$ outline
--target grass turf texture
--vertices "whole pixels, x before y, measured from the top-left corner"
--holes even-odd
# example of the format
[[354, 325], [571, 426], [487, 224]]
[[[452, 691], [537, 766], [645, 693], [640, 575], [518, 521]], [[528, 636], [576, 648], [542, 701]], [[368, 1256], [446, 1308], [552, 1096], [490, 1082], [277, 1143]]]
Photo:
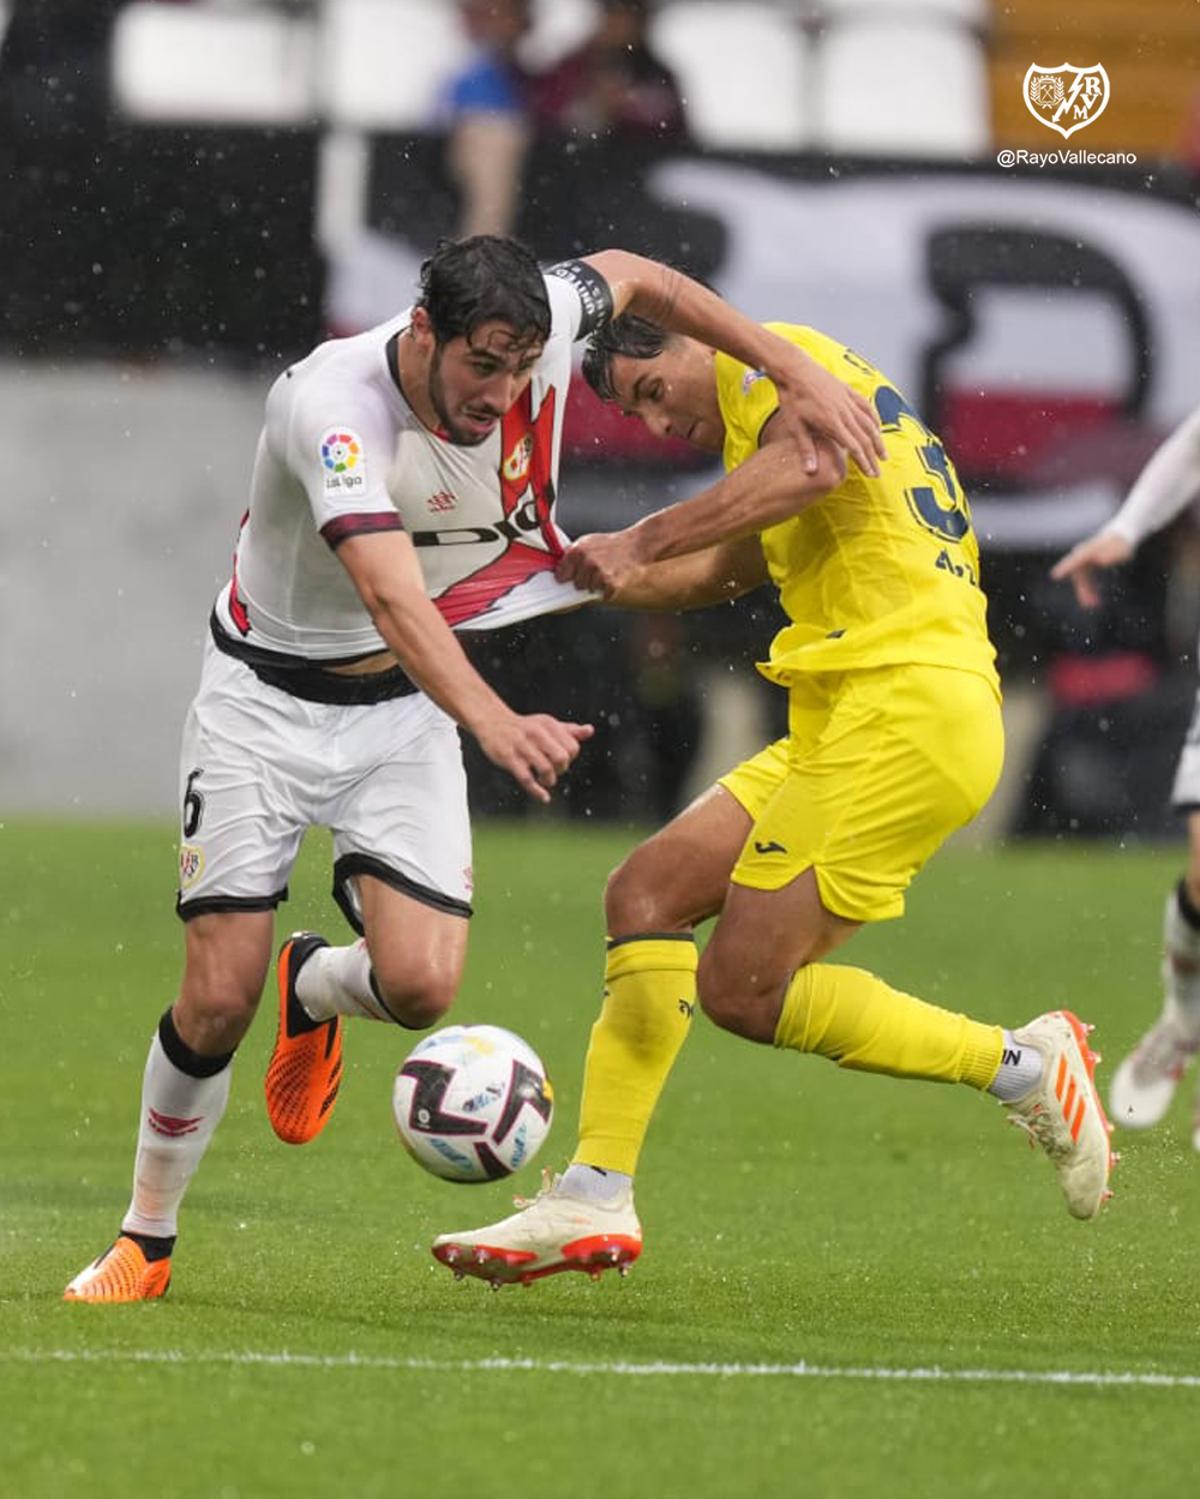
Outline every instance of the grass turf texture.
[[[511, 1183], [457, 1188], [421, 1174], [392, 1137], [389, 1077], [412, 1037], [363, 1023], [349, 1025], [346, 1082], [330, 1129], [304, 1150], [276, 1143], [264, 1118], [260, 1079], [275, 1028], [270, 997], [238, 1060], [231, 1108], [187, 1200], [170, 1296], [156, 1305], [95, 1309], [61, 1304], [64, 1282], [111, 1239], [127, 1197], [140, 1072], [151, 1028], [175, 987], [181, 941], [171, 909], [172, 831], [156, 825], [85, 826], [8, 822], [0, 835], [0, 1440], [5, 1491], [26, 1496], [209, 1496], [450, 1494], [620, 1496], [865, 1495], [1176, 1495], [1188, 1488], [1200, 1411], [1200, 1389], [916, 1381], [776, 1374], [622, 1373], [617, 1366], [718, 1364], [1200, 1374], [1200, 1163], [1190, 1151], [1185, 1099], [1157, 1132], [1121, 1136], [1116, 1200], [1093, 1226], [1068, 1219], [1046, 1160], [1031, 1154], [992, 1101], [955, 1089], [840, 1073], [826, 1062], [747, 1046], [698, 1019], [645, 1153], [638, 1197], [649, 1247], [626, 1284], [567, 1276], [494, 1295], [478, 1282], [455, 1283], [427, 1254], [433, 1234], [494, 1219], [571, 1150], [585, 1040], [598, 1003], [602, 880], [633, 834], [542, 824], [481, 829], [477, 848], [479, 902], [466, 981], [453, 1019], [508, 1024], [536, 1044], [556, 1081], [559, 1114], [544, 1156]], [[860, 934], [843, 954], [924, 997], [1012, 1025], [1059, 1004], [1095, 1021], [1107, 1072], [1156, 1011], [1160, 903], [1180, 863], [1178, 853], [1078, 847], [942, 854], [914, 887], [907, 919]], [[326, 847], [311, 838], [278, 930], [315, 924], [340, 941], [346, 932], [329, 899]], [[304, 1363], [248, 1362], [284, 1352]]]

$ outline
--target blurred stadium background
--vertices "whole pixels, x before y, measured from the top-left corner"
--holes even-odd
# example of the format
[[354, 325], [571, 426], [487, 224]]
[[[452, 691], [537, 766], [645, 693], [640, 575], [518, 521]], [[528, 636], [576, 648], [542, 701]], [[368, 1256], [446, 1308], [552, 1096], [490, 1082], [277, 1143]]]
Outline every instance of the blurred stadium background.
[[[945, 438], [972, 495], [1007, 690], [1010, 745], [1008, 777], [980, 833], [1165, 834], [1165, 792], [1192, 695], [1200, 558], [1187, 518], [1146, 548], [1091, 618], [1045, 576], [1053, 557], [1110, 513], [1154, 446], [1200, 398], [1200, 105], [1200, 7], [1191, 0], [665, 0], [649, 7], [647, 39], [684, 98], [683, 132], [538, 127], [524, 162], [514, 225], [545, 261], [614, 244], [668, 259], [708, 280], [755, 316], [809, 321], [858, 347], [891, 374]], [[174, 804], [177, 730], [194, 685], [210, 599], [226, 573], [266, 387], [279, 366], [328, 334], [367, 326], [408, 302], [421, 256], [462, 221], [462, 200], [448, 163], [444, 87], [471, 55], [457, 0], [10, 0], [0, 6], [0, 172], [6, 188], [0, 231], [0, 434], [8, 472], [0, 513], [0, 807], [11, 812], [166, 813]], [[479, 647], [483, 666], [512, 698], [594, 717], [604, 731], [561, 801], [570, 815], [657, 817], [771, 731], [779, 707], [749, 666], [773, 628], [772, 603], [759, 598], [684, 621], [630, 619], [599, 610], [494, 637]], [[690, 454], [651, 448], [579, 389], [570, 413], [561, 502], [568, 530], [609, 528], [700, 485], [706, 476]], [[1113, 90], [1105, 114], [1067, 143], [1032, 118], [1021, 97], [1027, 67], [1103, 63]], [[535, 0], [519, 59], [530, 75], [545, 74], [598, 26], [598, 0]], [[999, 168], [1000, 147], [1134, 154], [1137, 164]], [[476, 761], [476, 808], [521, 814], [521, 799]]]

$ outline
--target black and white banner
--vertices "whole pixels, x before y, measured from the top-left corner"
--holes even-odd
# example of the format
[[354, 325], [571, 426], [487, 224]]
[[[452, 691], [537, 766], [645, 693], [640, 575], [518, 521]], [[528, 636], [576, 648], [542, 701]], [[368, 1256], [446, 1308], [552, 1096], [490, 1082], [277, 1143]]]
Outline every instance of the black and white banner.
[[1113, 186], [975, 172], [859, 173], [843, 181], [798, 181], [747, 167], [697, 159], [665, 161], [651, 171], [647, 187], [664, 204], [714, 216], [725, 230], [725, 250], [712, 278], [728, 299], [758, 318], [810, 322], [862, 352], [894, 379], [943, 438], [974, 495], [975, 520], [986, 547], [1055, 548], [1079, 537], [1110, 515], [1149, 449], [1200, 400], [1200, 216], [1192, 204]]

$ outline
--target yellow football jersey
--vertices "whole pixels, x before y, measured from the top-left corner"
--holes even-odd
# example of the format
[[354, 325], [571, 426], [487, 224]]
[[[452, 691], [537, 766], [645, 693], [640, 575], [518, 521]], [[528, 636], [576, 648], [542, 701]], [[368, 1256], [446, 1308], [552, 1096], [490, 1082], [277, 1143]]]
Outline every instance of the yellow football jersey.
[[[766, 325], [868, 399], [879, 413], [888, 455], [876, 480], [851, 467], [844, 482], [797, 515], [762, 532], [761, 541], [771, 577], [791, 623], [774, 637], [769, 660], [758, 668], [770, 679], [786, 686], [798, 673], [842, 671], [904, 663], [950, 666], [984, 675], [998, 687], [994, 651], [986, 630], [986, 600], [980, 585], [979, 551], [967, 499], [944, 448], [886, 377], [851, 350], [811, 328], [776, 322]], [[726, 429], [723, 459], [726, 472], [735, 469], [757, 450], [762, 428], [779, 403], [772, 380], [720, 352], [715, 356], [718, 398]]]

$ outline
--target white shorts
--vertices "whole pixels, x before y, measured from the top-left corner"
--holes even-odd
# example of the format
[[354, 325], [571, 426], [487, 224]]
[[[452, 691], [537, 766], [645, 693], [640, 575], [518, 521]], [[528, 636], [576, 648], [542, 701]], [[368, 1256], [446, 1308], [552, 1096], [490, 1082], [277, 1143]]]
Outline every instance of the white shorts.
[[262, 682], [248, 665], [220, 652], [210, 639], [206, 646], [200, 686], [185, 721], [180, 764], [181, 837], [178, 912], [184, 920], [212, 911], [271, 910], [287, 897], [287, 883], [305, 831], [314, 825], [332, 829], [334, 844], [333, 894], [353, 928], [363, 934], [356, 876], [371, 874], [416, 900], [465, 918], [471, 914], [471, 842], [464, 768], [457, 726], [432, 700], [418, 692], [369, 705], [342, 706], [308, 701]]
[[1178, 811], [1187, 812], [1200, 809], [1200, 692], [1198, 692], [1192, 718], [1179, 760], [1172, 790], [1171, 800], [1173, 808]]

